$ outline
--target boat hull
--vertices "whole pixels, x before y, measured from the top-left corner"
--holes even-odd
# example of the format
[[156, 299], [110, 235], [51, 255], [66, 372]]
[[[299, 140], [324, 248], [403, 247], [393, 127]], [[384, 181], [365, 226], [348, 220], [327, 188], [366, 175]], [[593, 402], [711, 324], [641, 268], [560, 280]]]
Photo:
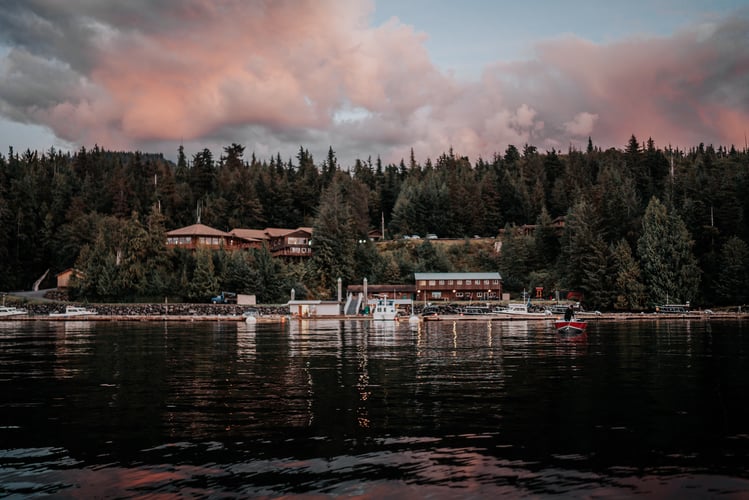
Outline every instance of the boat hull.
[[49, 316], [50, 317], [75, 318], [91, 316], [93, 316], [97, 315], [97, 313], [93, 313], [89, 312], [90, 313], [50, 313]]
[[9, 308], [4, 310], [0, 311], [0, 317], [9, 317], [14, 316], [27, 315], [28, 313], [27, 311], [22, 309]]
[[582, 333], [586, 330], [587, 324], [585, 321], [577, 320], [566, 321], [564, 320], [558, 320], [554, 322], [557, 332], [564, 334], [578, 334]]
[[397, 313], [393, 312], [394, 313], [384, 312], [382, 313], [377, 313], [373, 314], [373, 320], [378, 321], [395, 321], [397, 317]]
[[49, 316], [51, 317], [74, 318], [97, 315], [98, 312], [81, 307], [69, 306], [65, 308], [65, 312], [57, 313], [50, 313]]

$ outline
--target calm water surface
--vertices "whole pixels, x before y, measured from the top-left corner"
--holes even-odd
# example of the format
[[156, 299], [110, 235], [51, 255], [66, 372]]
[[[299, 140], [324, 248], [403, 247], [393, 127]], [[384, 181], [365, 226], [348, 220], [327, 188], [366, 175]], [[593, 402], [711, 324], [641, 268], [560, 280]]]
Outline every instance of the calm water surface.
[[749, 325], [740, 322], [660, 321], [592, 324], [584, 337], [563, 337], [546, 322], [434, 322], [417, 326], [335, 320], [276, 324], [196, 323], [0, 322], [0, 498], [108, 498], [153, 497], [223, 498], [317, 496], [412, 498], [568, 497], [747, 498], [749, 490]]

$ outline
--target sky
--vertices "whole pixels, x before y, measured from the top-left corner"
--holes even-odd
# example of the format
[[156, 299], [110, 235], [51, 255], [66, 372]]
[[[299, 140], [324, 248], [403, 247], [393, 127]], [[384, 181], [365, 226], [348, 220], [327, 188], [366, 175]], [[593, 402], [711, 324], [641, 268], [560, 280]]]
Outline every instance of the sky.
[[533, 145], [541, 151], [585, 149], [589, 137], [598, 148], [624, 148], [633, 134], [641, 143], [652, 137], [657, 147], [692, 147], [701, 143], [745, 148], [749, 122], [749, 0], [632, 0], [625, 2], [590, 0], [529, 0], [524, 2], [492, 0], [130, 0], [4, 0], [0, 13], [0, 152], [59, 149], [74, 151], [82, 147], [162, 153], [173, 160], [181, 144], [189, 156], [208, 147], [217, 158], [232, 142], [245, 146], [245, 157], [295, 159], [300, 147], [308, 150], [319, 165], [332, 147], [342, 168], [350, 167], [356, 159], [397, 163], [413, 154], [419, 163], [452, 150], [458, 155], [490, 160], [509, 146]]

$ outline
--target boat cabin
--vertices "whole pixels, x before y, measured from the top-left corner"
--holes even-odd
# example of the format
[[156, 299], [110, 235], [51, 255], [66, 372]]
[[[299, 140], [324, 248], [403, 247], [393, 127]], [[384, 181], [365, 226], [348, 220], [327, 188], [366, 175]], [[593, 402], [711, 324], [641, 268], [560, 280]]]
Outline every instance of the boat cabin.
[[681, 314], [690, 312], [690, 308], [689, 304], [667, 304], [665, 305], [661, 305], [656, 307], [656, 312], [659, 313]]

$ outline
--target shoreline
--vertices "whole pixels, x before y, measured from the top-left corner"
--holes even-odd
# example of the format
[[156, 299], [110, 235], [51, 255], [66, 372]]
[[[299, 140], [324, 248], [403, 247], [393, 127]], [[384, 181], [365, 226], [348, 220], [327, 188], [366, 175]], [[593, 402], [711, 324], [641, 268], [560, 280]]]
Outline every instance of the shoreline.
[[[58, 321], [115, 322], [149, 322], [245, 322], [246, 316], [229, 314], [100, 314], [85, 316], [52, 316], [40, 314], [32, 314], [0, 317], [0, 322]], [[702, 312], [680, 313], [623, 313], [579, 314], [576, 318], [590, 322], [657, 320], [655, 321], [696, 320], [706, 321], [713, 320], [734, 320], [749, 319], [749, 313], [727, 312], [710, 313]], [[551, 321], [560, 319], [561, 315], [534, 316], [519, 314], [489, 314], [473, 315], [445, 314], [436, 319], [430, 318], [426, 319], [418, 317], [420, 322], [444, 321], [489, 321], [493, 322], [520, 321]], [[269, 314], [256, 317], [257, 323], [282, 323], [292, 321], [340, 320], [375, 321], [371, 316], [348, 316], [344, 315], [299, 317], [283, 314]], [[411, 317], [401, 316], [392, 323], [408, 323]], [[377, 323], [389, 323], [392, 321], [377, 321]]]

